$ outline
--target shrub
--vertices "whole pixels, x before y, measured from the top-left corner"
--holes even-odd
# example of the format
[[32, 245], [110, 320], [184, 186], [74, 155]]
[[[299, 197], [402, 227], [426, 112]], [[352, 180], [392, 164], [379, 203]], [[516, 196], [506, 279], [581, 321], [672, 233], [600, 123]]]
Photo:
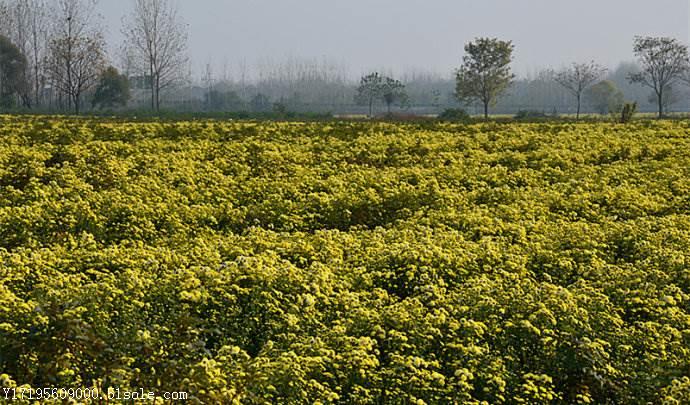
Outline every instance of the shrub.
[[469, 114], [463, 109], [455, 108], [450, 108], [443, 111], [437, 118], [444, 121], [469, 121], [471, 118]]
[[626, 123], [630, 122], [633, 118], [637, 111], [637, 102], [630, 103], [626, 102], [623, 106], [621, 111], [620, 122], [622, 123]]
[[549, 117], [546, 113], [534, 110], [519, 110], [514, 117], [517, 120], [544, 119]]

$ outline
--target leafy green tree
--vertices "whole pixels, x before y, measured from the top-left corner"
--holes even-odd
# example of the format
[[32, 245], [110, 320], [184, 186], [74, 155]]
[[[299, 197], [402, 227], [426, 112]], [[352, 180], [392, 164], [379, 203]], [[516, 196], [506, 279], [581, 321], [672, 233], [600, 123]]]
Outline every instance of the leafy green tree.
[[688, 47], [674, 38], [664, 37], [635, 37], [633, 50], [642, 68], [640, 72], [630, 74], [628, 78], [631, 83], [637, 83], [650, 88], [654, 91], [658, 108], [658, 118], [664, 117], [664, 92], [677, 81], [682, 78], [688, 70]]
[[27, 59], [21, 52], [18, 47], [11, 42], [8, 38], [0, 35], [0, 106], [8, 107], [13, 105], [15, 96], [25, 93], [25, 90], [28, 86], [26, 78]]
[[579, 119], [581, 108], [582, 95], [586, 89], [602, 77], [607, 72], [605, 68], [592, 61], [589, 63], [573, 63], [570, 67], [557, 72], [553, 79], [576, 97], [577, 102], [576, 119]]
[[615, 83], [609, 80], [604, 80], [591, 86], [585, 93], [585, 100], [600, 114], [606, 114], [619, 111], [624, 102], [624, 95], [618, 88]]
[[375, 72], [362, 77], [360, 81], [355, 98], [355, 102], [360, 105], [364, 105], [368, 106], [368, 116], [373, 116], [373, 108], [377, 100], [383, 101], [386, 105], [388, 114], [390, 114], [392, 105], [396, 103], [402, 106], [408, 102], [409, 98], [404, 85], [401, 81], [382, 75], [377, 72]]
[[406, 104], [408, 100], [408, 96], [403, 83], [398, 80], [389, 77], [385, 77], [381, 87], [381, 96], [383, 100], [386, 103], [388, 115], [391, 113], [391, 105], [398, 102], [401, 106]]
[[130, 87], [128, 79], [124, 74], [120, 74], [116, 68], [111, 66], [102, 72], [95, 90], [92, 103], [99, 108], [111, 108], [118, 105], [125, 106], [130, 98]]
[[511, 71], [510, 65], [514, 48], [512, 41], [504, 41], [493, 38], [479, 38], [465, 45], [465, 54], [463, 58], [463, 63], [456, 73], [456, 96], [461, 102], [468, 103], [475, 101], [481, 102], [484, 108], [484, 115], [487, 119], [489, 107], [495, 104], [499, 97], [503, 95], [512, 83], [515, 76]]
[[355, 98], [355, 102], [360, 105], [368, 105], [368, 116], [371, 117], [373, 113], [373, 107], [376, 100], [382, 97], [383, 93], [384, 77], [377, 72], [374, 72], [362, 77], [359, 84]]

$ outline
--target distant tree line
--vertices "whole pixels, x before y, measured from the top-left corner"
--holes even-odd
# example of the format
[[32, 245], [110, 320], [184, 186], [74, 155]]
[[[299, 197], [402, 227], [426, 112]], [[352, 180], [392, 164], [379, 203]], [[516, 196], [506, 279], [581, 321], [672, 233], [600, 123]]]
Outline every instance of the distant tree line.
[[372, 116], [381, 113], [391, 114], [396, 110], [414, 114], [435, 114], [447, 109], [462, 107], [471, 113], [501, 114], [531, 111], [547, 114], [573, 113], [577, 119], [583, 112], [603, 114], [619, 113], [627, 101], [636, 103], [644, 111], [655, 111], [661, 118], [682, 101], [690, 101], [690, 64], [687, 46], [676, 39], [663, 37], [636, 37], [633, 42], [634, 63], [625, 62], [610, 70], [593, 61], [576, 61], [561, 69], [546, 68], [525, 77], [517, 77], [510, 68], [515, 48], [512, 42], [493, 38], [477, 38], [465, 44], [460, 66], [451, 76], [418, 71], [396, 74], [379, 70], [366, 73], [355, 82], [341, 63], [292, 59], [279, 63], [265, 61], [251, 68], [241, 61], [238, 71], [229, 74], [226, 63], [220, 72], [209, 61], [198, 78], [194, 78], [188, 54], [189, 29], [171, 0], [130, 0], [130, 9], [119, 28], [125, 39], [115, 52], [109, 52], [103, 33], [103, 22], [96, 12], [94, 0], [0, 0], [0, 110], [57, 111], [78, 113], [88, 110], [147, 109], [155, 113], [163, 109], [182, 111], [315, 112], [356, 113]]
[[[503, 41], [493, 38], [478, 38], [465, 46], [465, 54], [462, 65], [457, 72], [457, 99], [466, 103], [475, 100], [483, 105], [484, 116], [488, 117], [489, 106], [495, 106], [498, 100], [513, 83], [515, 76], [511, 73], [510, 64], [514, 48], [510, 41]], [[639, 70], [626, 74], [626, 78], [629, 83], [639, 84], [654, 91], [648, 102], [656, 102], [658, 117], [663, 117], [667, 107], [674, 102], [674, 87], [681, 83], [690, 84], [690, 60], [687, 46], [672, 38], [658, 37], [635, 37], [633, 47], [634, 53], [638, 60]], [[576, 107], [576, 120], [580, 117], [582, 98], [588, 96], [598, 112], [604, 113], [607, 108], [610, 113], [620, 112], [625, 106], [622, 94], [611, 81], [601, 81], [607, 70], [596, 62], [582, 63], [575, 62], [569, 67], [549, 74], [553, 80], [573, 96]]]
[[141, 79], [151, 91], [151, 108], [159, 110], [161, 90], [182, 83], [186, 69], [187, 30], [170, 0], [134, 0], [131, 12], [124, 21], [122, 31], [126, 39], [121, 50], [125, 73], [121, 73], [114, 67], [115, 63], [107, 52], [101, 19], [95, 11], [96, 1], [89, 0], [0, 0], [0, 104], [6, 109], [19, 107], [41, 111], [72, 111], [78, 114], [84, 109], [112, 108], [126, 105], [130, 98], [130, 80]]

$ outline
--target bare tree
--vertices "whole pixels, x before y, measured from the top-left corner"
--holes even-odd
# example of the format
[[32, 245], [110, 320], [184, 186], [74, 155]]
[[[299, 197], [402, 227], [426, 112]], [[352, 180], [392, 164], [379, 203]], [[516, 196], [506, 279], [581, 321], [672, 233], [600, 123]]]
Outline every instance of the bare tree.
[[682, 79], [688, 69], [688, 47], [673, 38], [663, 37], [636, 37], [634, 41], [634, 53], [638, 57], [642, 70], [639, 72], [630, 74], [628, 78], [631, 83], [638, 83], [654, 90], [658, 107], [658, 118], [664, 117], [664, 106], [667, 101], [664, 92], [671, 88], [676, 81]]
[[103, 36], [99, 30], [91, 24], [94, 14], [94, 2], [78, 0], [59, 0], [57, 6], [55, 24], [46, 61], [46, 67], [52, 86], [67, 97], [68, 108], [73, 108], [75, 113], [79, 114], [83, 94], [95, 85], [99, 76], [105, 65], [105, 57]]
[[201, 79], [206, 89], [205, 100], [205, 107], [210, 110], [211, 102], [211, 96], [214, 90], [215, 82], [213, 68], [210, 59], [205, 65], [203, 75]]
[[576, 120], [580, 118], [581, 104], [582, 96], [585, 90], [596, 82], [606, 73], [607, 69], [593, 61], [588, 63], [574, 63], [569, 67], [557, 72], [554, 77], [554, 80], [574, 95], [577, 101], [577, 107]]
[[[681, 98], [676, 87], [671, 85], [664, 89], [663, 90], [663, 96], [662, 103], [664, 111], [669, 111], [673, 104], [678, 103], [681, 99]], [[653, 104], [657, 103], [657, 97], [655, 93], [651, 93], [648, 98], [649, 103]]]
[[26, 54], [27, 40], [27, 20], [28, 11], [24, 0], [13, 0], [2, 5], [2, 10], [3, 24], [2, 24], [5, 35], [15, 44], [22, 54]]
[[133, 76], [138, 75], [142, 73], [141, 69], [137, 60], [137, 56], [132, 47], [123, 44], [117, 49], [116, 57], [118, 61], [121, 72], [131, 80]]
[[134, 0], [134, 7], [131, 13], [124, 22], [123, 31], [127, 42], [133, 49], [143, 69], [149, 75], [151, 94], [151, 105], [154, 110], [160, 111], [160, 91], [169, 87], [185, 75], [188, 59], [186, 54], [188, 35], [186, 26], [178, 15], [177, 9], [170, 0]]
[[43, 64], [48, 46], [48, 18], [49, 12], [48, 7], [44, 0], [22, 0], [26, 2], [28, 10], [28, 52], [29, 66], [31, 73], [31, 77], [33, 96], [35, 105], [40, 105], [42, 100], [42, 91], [45, 85], [45, 69]]

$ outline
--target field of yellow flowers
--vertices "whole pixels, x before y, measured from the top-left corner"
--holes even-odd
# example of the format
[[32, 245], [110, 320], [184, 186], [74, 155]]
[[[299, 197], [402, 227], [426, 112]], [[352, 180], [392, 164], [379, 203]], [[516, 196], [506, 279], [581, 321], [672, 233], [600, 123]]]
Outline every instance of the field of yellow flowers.
[[187, 391], [194, 401], [206, 403], [508, 404], [590, 403], [603, 404], [690, 404], [690, 124], [686, 122], [482, 124], [324, 122], [320, 123], [226, 122], [121, 122], [82, 118], [0, 116], [0, 387], [87, 387]]

